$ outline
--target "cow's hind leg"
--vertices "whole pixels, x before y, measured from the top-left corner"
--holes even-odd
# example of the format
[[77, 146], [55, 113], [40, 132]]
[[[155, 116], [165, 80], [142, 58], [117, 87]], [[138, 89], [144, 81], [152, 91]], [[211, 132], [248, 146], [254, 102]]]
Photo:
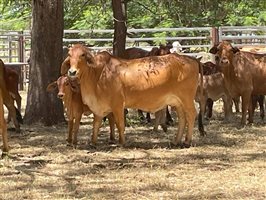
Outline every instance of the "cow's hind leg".
[[109, 121], [110, 131], [110, 143], [115, 143], [115, 122], [114, 117], [112, 113], [111, 113], [107, 115], [108, 121]]
[[152, 129], [156, 132], [158, 131], [158, 127], [160, 124], [164, 132], [167, 132], [166, 117], [166, 108], [164, 108], [160, 110], [156, 112], [155, 111], [155, 116], [154, 129]]
[[174, 141], [174, 145], [181, 146], [182, 146], [182, 143], [181, 142], [183, 134], [185, 129], [186, 123], [185, 114], [182, 106], [178, 105], [177, 107], [176, 105], [176, 109], [178, 118], [178, 129], [175, 140]]
[[0, 127], [1, 125], [0, 130], [1, 135], [2, 133], [3, 147], [3, 155], [7, 153], [8, 151], [8, 145], [7, 132], [7, 128], [6, 123], [4, 117], [4, 112], [3, 101], [1, 89], [0, 90], [0, 124], [1, 122]]
[[188, 125], [188, 128], [184, 143], [183, 142], [183, 147], [188, 148], [191, 146], [193, 131], [196, 114], [196, 111], [193, 101], [189, 102], [188, 101], [187, 105], [184, 106], [185, 114], [186, 121]]

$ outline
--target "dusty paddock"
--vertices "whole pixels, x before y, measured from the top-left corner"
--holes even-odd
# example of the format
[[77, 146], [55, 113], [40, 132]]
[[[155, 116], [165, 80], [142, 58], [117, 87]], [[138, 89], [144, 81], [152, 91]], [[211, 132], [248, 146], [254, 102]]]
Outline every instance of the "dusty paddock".
[[[96, 149], [88, 148], [87, 141], [91, 132], [91, 118], [84, 118], [79, 134], [79, 144], [77, 150], [67, 146], [65, 140], [67, 128], [66, 124], [50, 127], [39, 125], [30, 126], [22, 125], [22, 135], [14, 132], [9, 132], [9, 144], [11, 149], [9, 158], [0, 160], [0, 199], [54, 199], [137, 199], [262, 199], [266, 199], [266, 128], [264, 123], [260, 123], [240, 129], [236, 128], [238, 124], [240, 115], [236, 117], [232, 123], [225, 124], [221, 121], [220, 104], [216, 108], [215, 119], [211, 120], [207, 128], [208, 136], [199, 138], [199, 134], [195, 126], [193, 141], [194, 147], [186, 149], [169, 148], [169, 143], [173, 138], [177, 127], [170, 127], [166, 134], [161, 131], [153, 134], [151, 126], [141, 126], [133, 120], [131, 120], [132, 127], [126, 128], [126, 147], [122, 148], [108, 144], [108, 124], [102, 127], [98, 145]], [[254, 121], [259, 121], [257, 116]]]

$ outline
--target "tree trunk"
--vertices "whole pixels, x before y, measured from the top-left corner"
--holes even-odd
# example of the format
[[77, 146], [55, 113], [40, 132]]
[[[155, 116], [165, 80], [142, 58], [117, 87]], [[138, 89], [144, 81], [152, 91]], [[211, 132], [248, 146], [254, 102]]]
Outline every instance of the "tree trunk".
[[126, 37], [127, 30], [126, 23], [126, 0], [112, 0], [112, 5], [114, 20], [114, 32], [113, 49], [113, 53], [115, 56], [122, 57], [124, 53], [125, 49]]
[[49, 94], [46, 92], [46, 88], [49, 83], [56, 80], [60, 74], [60, 66], [62, 62], [62, 57], [63, 49], [62, 51], [63, 23], [63, 0], [32, 0], [32, 15], [33, 19], [32, 24], [31, 57], [30, 68], [30, 76], [26, 110], [24, 119], [25, 123], [30, 124], [40, 122], [49, 126], [64, 121], [63, 108], [62, 103], [56, 96], [56, 94]]

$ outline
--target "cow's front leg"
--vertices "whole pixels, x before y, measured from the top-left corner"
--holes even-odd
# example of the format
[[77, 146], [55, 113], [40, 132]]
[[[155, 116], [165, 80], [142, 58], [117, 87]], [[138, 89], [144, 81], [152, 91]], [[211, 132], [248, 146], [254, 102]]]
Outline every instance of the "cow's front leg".
[[93, 127], [93, 132], [91, 141], [93, 145], [96, 145], [97, 141], [97, 140], [99, 129], [101, 125], [103, 117], [102, 117], [95, 115], [94, 114]]

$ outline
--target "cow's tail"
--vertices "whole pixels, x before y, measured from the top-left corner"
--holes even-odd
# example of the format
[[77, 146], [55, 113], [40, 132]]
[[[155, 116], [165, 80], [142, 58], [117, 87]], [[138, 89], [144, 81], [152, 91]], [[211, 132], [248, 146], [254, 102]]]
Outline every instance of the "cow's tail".
[[198, 129], [200, 133], [200, 135], [204, 136], [205, 134], [206, 136], [206, 133], [204, 129], [203, 120], [204, 115], [203, 111], [205, 110], [203, 107], [204, 103], [203, 100], [204, 102], [203, 91], [203, 67], [201, 63], [202, 62], [199, 62], [199, 66], [200, 78], [200, 100], [199, 98], [200, 102], [200, 110], [198, 116]]
[[15, 107], [16, 111], [16, 117], [17, 121], [21, 124], [23, 124], [23, 119], [21, 114], [19, 110]]

